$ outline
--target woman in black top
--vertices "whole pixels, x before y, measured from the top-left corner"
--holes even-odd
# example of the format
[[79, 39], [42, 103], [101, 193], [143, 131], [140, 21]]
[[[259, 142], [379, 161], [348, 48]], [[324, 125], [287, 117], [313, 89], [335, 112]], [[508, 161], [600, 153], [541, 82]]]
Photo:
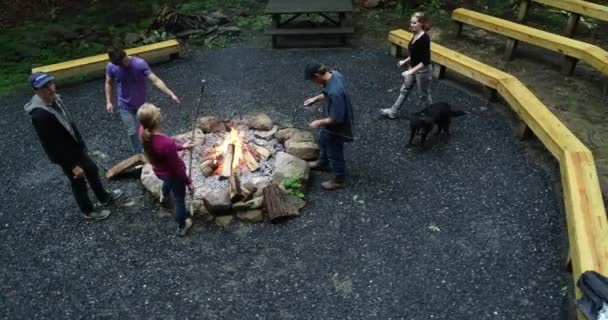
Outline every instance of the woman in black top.
[[382, 109], [381, 113], [388, 118], [395, 119], [401, 106], [408, 96], [416, 82], [422, 103], [432, 104], [432, 99], [430, 93], [430, 84], [432, 77], [432, 72], [429, 31], [430, 31], [430, 24], [428, 19], [422, 12], [418, 12], [411, 16], [410, 24], [410, 28], [414, 35], [408, 46], [409, 57], [398, 62], [399, 68], [408, 63], [408, 69], [402, 73], [404, 80], [400, 89], [400, 93], [397, 99], [391, 108]]

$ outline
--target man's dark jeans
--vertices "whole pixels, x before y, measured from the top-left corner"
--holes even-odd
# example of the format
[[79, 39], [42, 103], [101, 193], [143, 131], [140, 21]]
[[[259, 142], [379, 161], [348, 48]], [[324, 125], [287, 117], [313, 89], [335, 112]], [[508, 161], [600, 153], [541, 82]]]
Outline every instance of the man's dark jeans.
[[340, 182], [342, 182], [346, 173], [344, 154], [344, 145], [345, 139], [342, 137], [328, 132], [324, 129], [321, 129], [319, 133], [319, 138], [320, 156], [319, 161], [321, 165], [330, 164], [335, 178]]
[[110, 196], [101, 183], [97, 165], [92, 161], [88, 155], [84, 154], [80, 165], [84, 172], [84, 176], [76, 177], [75, 178], [71, 168], [62, 167], [62, 169], [70, 181], [73, 194], [82, 213], [89, 214], [95, 209], [88, 195], [87, 184], [87, 180], [96, 197], [101, 202], [105, 202], [109, 200]]
[[171, 193], [174, 201], [175, 207], [176, 216], [175, 218], [179, 228], [182, 229], [184, 228], [186, 219], [188, 218], [188, 214], [186, 211], [185, 200], [186, 190], [186, 186], [184, 182], [180, 178], [176, 177], [170, 177], [158, 176], [163, 182], [161, 191], [164, 198], [168, 197], [169, 193]]

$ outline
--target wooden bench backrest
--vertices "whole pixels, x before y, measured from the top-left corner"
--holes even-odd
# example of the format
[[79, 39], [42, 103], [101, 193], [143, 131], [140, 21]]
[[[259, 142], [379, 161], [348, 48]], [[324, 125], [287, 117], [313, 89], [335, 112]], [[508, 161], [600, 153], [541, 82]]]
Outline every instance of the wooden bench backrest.
[[[42, 71], [51, 73], [57, 78], [63, 78], [96, 71], [103, 70], [109, 61], [107, 53], [96, 55], [44, 66], [33, 68], [31, 73]], [[125, 51], [128, 55], [139, 56], [147, 60], [179, 52], [181, 49], [180, 43], [175, 40], [169, 40], [161, 42], [127, 49]]]
[[587, 1], [575, 0], [532, 0], [532, 1], [571, 12], [590, 17], [600, 20], [604, 21], [608, 21], [608, 7]]
[[608, 74], [608, 52], [594, 45], [566, 37], [530, 27], [474, 11], [462, 8], [453, 11], [452, 15], [452, 19], [459, 22], [471, 25], [503, 35], [513, 39], [533, 44], [553, 51], [562, 53], [566, 55], [586, 62], [602, 73]]

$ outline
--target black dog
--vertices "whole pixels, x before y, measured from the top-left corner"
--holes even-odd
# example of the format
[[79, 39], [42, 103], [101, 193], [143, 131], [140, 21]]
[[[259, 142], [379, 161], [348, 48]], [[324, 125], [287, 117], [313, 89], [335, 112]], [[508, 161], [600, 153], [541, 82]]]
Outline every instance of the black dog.
[[457, 110], [452, 110], [450, 104], [443, 102], [435, 103], [417, 112], [406, 115], [405, 118], [410, 121], [410, 137], [408, 147], [412, 146], [412, 142], [416, 134], [421, 134], [421, 140], [420, 145], [424, 148], [424, 143], [427, 136], [437, 124], [438, 129], [436, 135], [440, 134], [442, 130], [449, 136], [449, 129], [451, 121], [451, 118], [465, 115], [465, 112]]

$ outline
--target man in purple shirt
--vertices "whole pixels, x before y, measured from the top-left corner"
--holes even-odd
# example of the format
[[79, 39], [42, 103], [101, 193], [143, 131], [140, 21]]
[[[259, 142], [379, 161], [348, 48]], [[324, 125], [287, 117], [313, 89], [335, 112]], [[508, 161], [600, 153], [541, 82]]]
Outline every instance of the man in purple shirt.
[[114, 105], [111, 100], [111, 95], [115, 81], [117, 84], [117, 102], [119, 115], [126, 129], [134, 152], [139, 153], [143, 152], [142, 146], [137, 133], [138, 124], [136, 116], [137, 111], [146, 101], [146, 79], [150, 80], [156, 87], [169, 96], [174, 101], [179, 104], [180, 100], [165, 84], [165, 83], [152, 72], [145, 60], [137, 57], [127, 56], [124, 50], [120, 49], [114, 49], [108, 53], [110, 61], [106, 68], [106, 80], [105, 84], [106, 106], [106, 110], [112, 114], [114, 111]]

